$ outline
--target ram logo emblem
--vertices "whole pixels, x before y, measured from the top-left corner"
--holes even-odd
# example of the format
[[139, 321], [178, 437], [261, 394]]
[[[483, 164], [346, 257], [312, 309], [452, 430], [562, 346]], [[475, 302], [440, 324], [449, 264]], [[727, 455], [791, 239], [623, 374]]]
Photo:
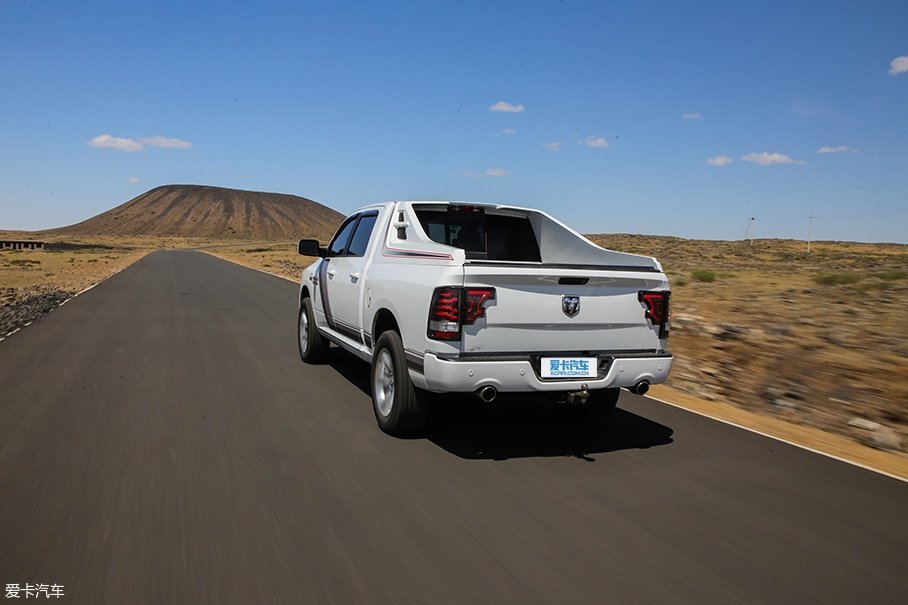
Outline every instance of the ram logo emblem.
[[574, 296], [564, 295], [562, 299], [562, 309], [566, 316], [573, 317], [579, 313], [580, 307], [580, 296]]

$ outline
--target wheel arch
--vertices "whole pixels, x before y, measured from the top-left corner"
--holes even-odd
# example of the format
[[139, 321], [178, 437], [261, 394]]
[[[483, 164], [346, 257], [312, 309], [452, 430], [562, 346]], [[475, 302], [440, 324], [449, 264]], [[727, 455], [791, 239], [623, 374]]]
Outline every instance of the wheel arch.
[[401, 335], [400, 326], [394, 314], [390, 309], [383, 307], [376, 312], [373, 319], [371, 332], [372, 336], [372, 343], [377, 342], [382, 333], [389, 330], [394, 331]]

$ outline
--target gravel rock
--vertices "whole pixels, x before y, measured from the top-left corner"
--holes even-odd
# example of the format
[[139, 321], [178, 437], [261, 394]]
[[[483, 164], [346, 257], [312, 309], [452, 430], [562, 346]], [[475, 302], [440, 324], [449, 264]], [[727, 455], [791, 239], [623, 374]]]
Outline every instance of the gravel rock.
[[799, 404], [791, 399], [782, 398], [778, 398], [773, 401], [773, 403], [776, 407], [787, 410], [796, 410], [799, 408]]
[[744, 336], [748, 334], [748, 329], [737, 325], [720, 323], [717, 327], [718, 331], [715, 333], [715, 337], [721, 340], [743, 340]]
[[5, 336], [18, 329], [38, 319], [73, 296], [74, 293], [60, 290], [40, 287], [36, 288], [5, 288], [0, 296], [0, 336]]
[[900, 437], [896, 430], [883, 424], [859, 417], [853, 417], [848, 423], [848, 425], [858, 430], [859, 436], [861, 440], [868, 445], [879, 448], [896, 451], [903, 451]]
[[770, 335], [780, 337], [789, 337], [793, 335], [793, 330], [792, 326], [785, 324], [767, 324], [764, 328], [765, 332]]

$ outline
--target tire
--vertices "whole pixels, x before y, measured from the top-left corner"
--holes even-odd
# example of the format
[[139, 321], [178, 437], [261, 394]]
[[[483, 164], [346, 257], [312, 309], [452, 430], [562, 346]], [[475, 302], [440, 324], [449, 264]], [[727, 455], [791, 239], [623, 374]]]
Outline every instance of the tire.
[[427, 411], [425, 404], [421, 405], [417, 398], [415, 389], [410, 379], [402, 342], [398, 333], [391, 329], [381, 334], [375, 346], [372, 360], [370, 380], [372, 391], [373, 410], [379, 427], [387, 434], [400, 437], [414, 434], [422, 430], [426, 425]]
[[304, 298], [299, 310], [298, 321], [298, 344], [300, 356], [303, 362], [311, 364], [323, 362], [326, 357], [330, 344], [328, 340], [321, 335], [317, 328], [311, 298]]

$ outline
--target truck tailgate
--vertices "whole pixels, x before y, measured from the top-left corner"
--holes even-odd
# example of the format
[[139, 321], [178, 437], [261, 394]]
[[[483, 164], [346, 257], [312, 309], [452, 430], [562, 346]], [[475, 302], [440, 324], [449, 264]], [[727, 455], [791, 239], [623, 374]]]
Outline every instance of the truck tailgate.
[[581, 352], [654, 352], [663, 348], [664, 341], [660, 343], [659, 328], [646, 318], [646, 305], [639, 300], [639, 292], [668, 289], [665, 276], [658, 272], [502, 264], [468, 264], [464, 265], [464, 287], [495, 287], [495, 299], [486, 303], [485, 315], [472, 324], [463, 326], [462, 352], [486, 354], [506, 353]]

